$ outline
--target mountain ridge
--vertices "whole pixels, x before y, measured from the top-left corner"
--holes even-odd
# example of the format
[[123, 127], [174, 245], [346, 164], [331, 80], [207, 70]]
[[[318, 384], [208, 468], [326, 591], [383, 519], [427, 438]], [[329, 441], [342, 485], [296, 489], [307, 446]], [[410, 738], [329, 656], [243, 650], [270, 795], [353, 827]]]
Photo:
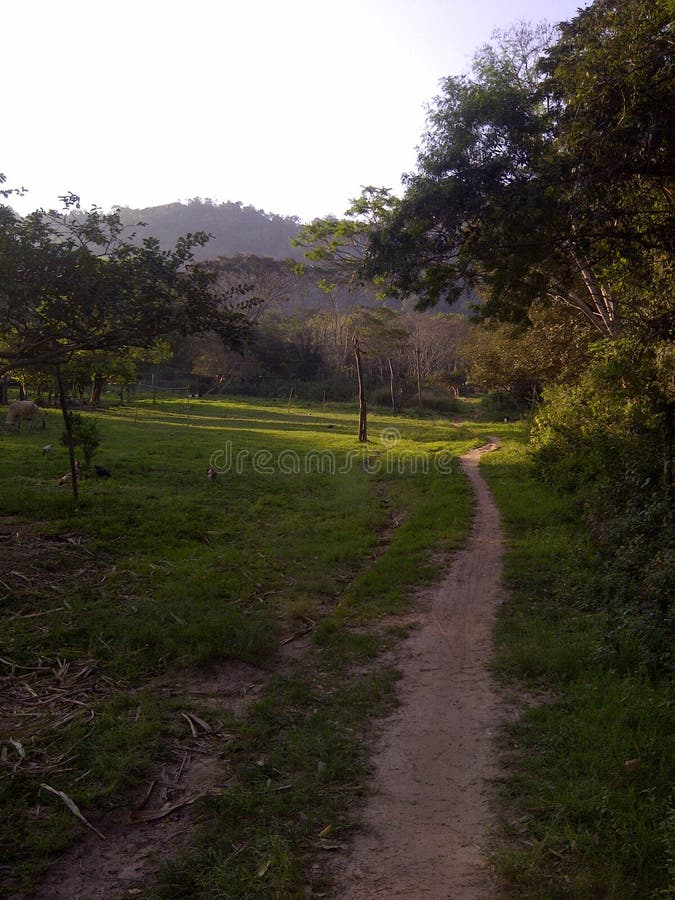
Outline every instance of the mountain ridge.
[[202, 230], [212, 236], [204, 247], [195, 248], [195, 259], [206, 259], [244, 255], [255, 255], [280, 259], [291, 258], [299, 260], [303, 257], [300, 249], [291, 247], [290, 241], [299, 231], [301, 224], [297, 217], [285, 216], [269, 213], [238, 201], [217, 203], [209, 199], [194, 198], [185, 202], [181, 201], [145, 208], [118, 207], [123, 224], [132, 227], [143, 222], [142, 236], [152, 236], [158, 239], [163, 249], [170, 249], [182, 235]]

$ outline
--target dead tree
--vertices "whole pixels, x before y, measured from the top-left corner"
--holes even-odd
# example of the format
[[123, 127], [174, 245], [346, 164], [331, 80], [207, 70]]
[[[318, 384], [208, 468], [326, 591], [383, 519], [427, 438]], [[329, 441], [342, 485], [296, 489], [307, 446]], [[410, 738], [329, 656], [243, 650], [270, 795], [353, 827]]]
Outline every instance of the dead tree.
[[360, 443], [367, 443], [367, 413], [361, 361], [361, 352], [358, 337], [353, 339], [356, 372], [358, 384], [359, 408], [359, 420], [358, 439]]

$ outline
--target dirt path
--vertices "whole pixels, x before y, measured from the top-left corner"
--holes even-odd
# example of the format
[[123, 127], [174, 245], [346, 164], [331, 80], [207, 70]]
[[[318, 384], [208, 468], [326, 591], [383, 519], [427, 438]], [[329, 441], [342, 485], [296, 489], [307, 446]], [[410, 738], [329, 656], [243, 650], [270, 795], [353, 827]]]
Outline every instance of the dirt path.
[[489, 793], [491, 780], [499, 773], [492, 737], [505, 715], [486, 667], [491, 654], [491, 630], [501, 591], [502, 539], [498, 510], [478, 469], [481, 454], [497, 447], [491, 444], [462, 456], [462, 465], [476, 492], [476, 508], [472, 531], [467, 547], [456, 555], [450, 572], [436, 592], [422, 624], [406, 642], [397, 665], [402, 671], [399, 708], [386, 723], [376, 752], [373, 794], [365, 811], [366, 831], [357, 837], [337, 875], [339, 897], [343, 900], [374, 900], [378, 898], [407, 898], [413, 900], [481, 900], [495, 896], [486, 859], [486, 836], [492, 822]]

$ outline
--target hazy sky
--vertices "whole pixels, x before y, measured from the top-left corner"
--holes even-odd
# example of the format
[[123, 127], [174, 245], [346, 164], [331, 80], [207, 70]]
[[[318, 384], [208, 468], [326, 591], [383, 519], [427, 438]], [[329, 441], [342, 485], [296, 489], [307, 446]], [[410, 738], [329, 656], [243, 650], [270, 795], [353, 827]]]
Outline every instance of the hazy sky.
[[0, 73], [3, 88], [0, 168], [12, 186], [25, 185], [31, 193], [12, 204], [21, 211], [58, 205], [58, 196], [70, 190], [80, 194], [85, 205], [144, 207], [197, 197], [240, 202], [274, 213], [299, 216], [304, 221], [331, 213], [340, 216], [364, 185], [386, 186], [399, 193], [401, 173], [413, 170], [425, 119], [424, 105], [437, 93], [440, 78], [466, 71], [475, 50], [497, 29], [522, 20], [556, 22], [573, 17], [586, 0], [212, 0], [9, 0], [3, 4]]

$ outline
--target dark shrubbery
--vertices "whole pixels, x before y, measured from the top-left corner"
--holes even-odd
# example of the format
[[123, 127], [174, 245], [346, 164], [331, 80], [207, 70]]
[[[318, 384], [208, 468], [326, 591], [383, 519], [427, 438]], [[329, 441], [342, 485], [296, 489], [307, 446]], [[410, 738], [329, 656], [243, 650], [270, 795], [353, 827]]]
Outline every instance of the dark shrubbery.
[[[71, 421], [71, 428], [73, 447], [81, 447], [84, 460], [85, 468], [89, 468], [94, 455], [101, 441], [96, 420], [91, 418], [86, 418], [77, 413], [70, 413]], [[61, 436], [61, 442], [64, 446], [68, 447], [68, 437], [65, 429]]]
[[675, 594], [675, 560], [673, 552], [673, 522], [669, 487], [664, 476], [664, 420], [648, 367], [626, 352], [627, 346], [618, 344], [601, 352], [575, 385], [559, 386], [545, 392], [545, 403], [534, 419], [533, 438], [535, 465], [540, 476], [557, 488], [574, 493], [585, 514], [597, 554], [597, 571], [585, 590], [586, 600], [606, 616], [606, 646], [603, 651], [611, 664], [623, 668], [630, 665], [657, 672], [670, 664], [669, 643], [672, 633], [671, 597]]

